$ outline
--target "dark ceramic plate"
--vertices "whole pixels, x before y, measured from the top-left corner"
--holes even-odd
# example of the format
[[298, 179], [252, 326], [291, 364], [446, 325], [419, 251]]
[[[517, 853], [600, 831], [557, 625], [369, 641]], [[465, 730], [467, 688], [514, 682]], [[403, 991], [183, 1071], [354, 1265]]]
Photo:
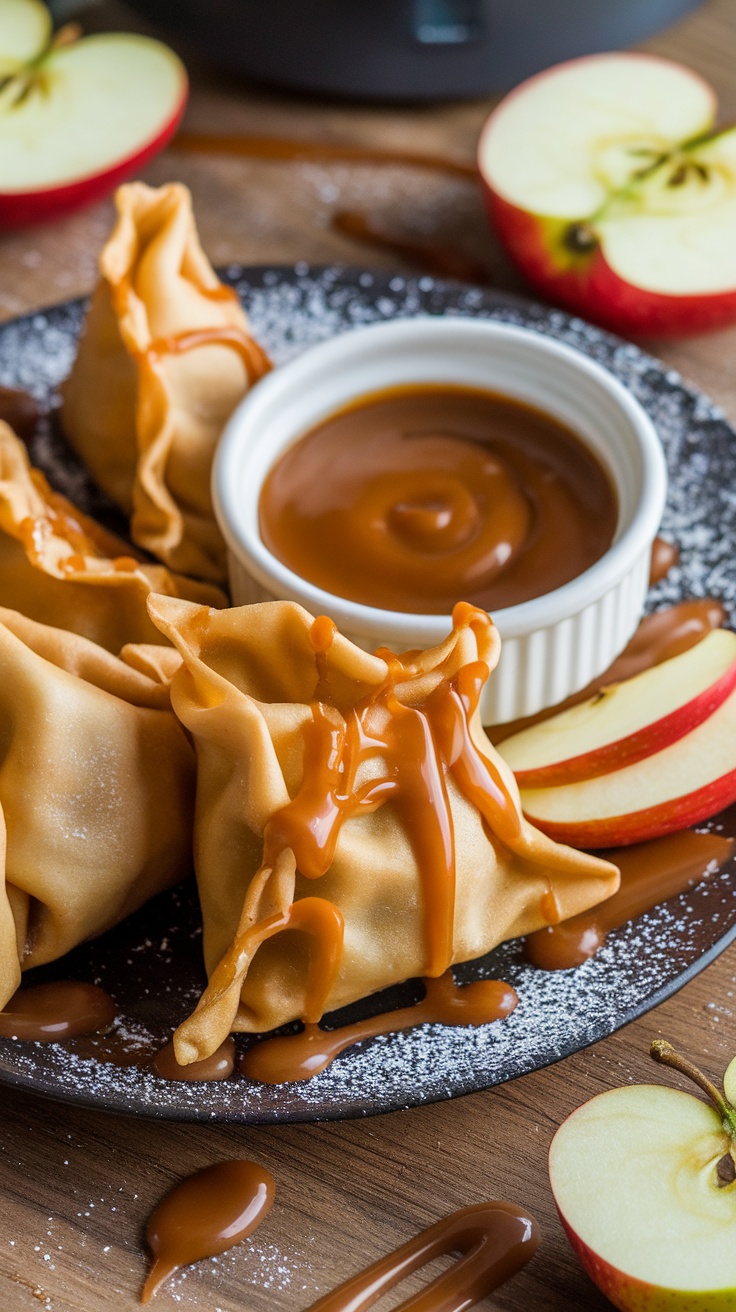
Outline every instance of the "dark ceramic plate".
[[[0, 1042], [0, 1082], [90, 1106], [176, 1119], [270, 1122], [361, 1116], [430, 1102], [490, 1087], [558, 1060], [607, 1035], [668, 997], [718, 955], [736, 936], [736, 860], [695, 888], [613, 933], [597, 956], [575, 971], [547, 974], [524, 963], [517, 941], [457, 970], [460, 981], [498, 976], [514, 985], [521, 1001], [509, 1019], [472, 1030], [430, 1026], [366, 1042], [341, 1055], [330, 1069], [308, 1083], [267, 1087], [236, 1078], [210, 1085], [168, 1083], [149, 1074], [145, 1065], [195, 1003], [203, 982], [195, 890], [187, 887], [161, 897], [113, 931], [34, 975], [38, 978], [79, 978], [98, 981], [113, 994], [122, 1013], [110, 1038], [68, 1046]], [[361, 324], [425, 313], [484, 317], [524, 325], [577, 347], [619, 376], [651, 414], [666, 449], [671, 482], [663, 529], [682, 547], [681, 565], [649, 595], [650, 608], [685, 597], [712, 595], [722, 598], [736, 619], [736, 493], [736, 433], [708, 399], [640, 350], [562, 313], [510, 297], [421, 278], [299, 266], [294, 269], [229, 269], [224, 276], [242, 295], [257, 336], [279, 364], [314, 343]], [[0, 326], [0, 384], [23, 387], [48, 403], [70, 368], [85, 306], [77, 301]], [[110, 521], [111, 510], [48, 421], [34, 438], [33, 453], [54, 484], [86, 509]], [[420, 985], [411, 982], [342, 1012], [340, 1022], [400, 1005], [420, 996]], [[709, 826], [733, 835], [736, 807]], [[122, 1068], [105, 1060], [111, 1049], [135, 1063]]]

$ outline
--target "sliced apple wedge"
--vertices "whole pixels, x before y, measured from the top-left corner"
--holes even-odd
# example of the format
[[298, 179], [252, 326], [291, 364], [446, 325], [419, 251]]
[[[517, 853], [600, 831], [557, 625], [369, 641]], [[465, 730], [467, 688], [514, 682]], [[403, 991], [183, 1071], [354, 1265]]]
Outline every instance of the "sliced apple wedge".
[[175, 132], [187, 101], [187, 77], [183, 66], [175, 54], [156, 40], [132, 34], [103, 34], [79, 39], [77, 31], [65, 29], [50, 41], [48, 23], [42, 24], [37, 0], [2, 0], [0, 7], [0, 52], [13, 51], [13, 58], [0, 65], [0, 229], [46, 219], [101, 196], [148, 162]]
[[571, 783], [617, 770], [662, 750], [708, 718], [736, 687], [736, 633], [721, 629], [712, 632], [693, 648], [624, 682], [608, 686], [587, 701], [502, 741], [498, 749], [513, 771], [520, 788], [540, 788]]
[[522, 809], [529, 820], [555, 840], [577, 847], [592, 848], [623, 846], [675, 832], [710, 817], [736, 800], [736, 691], [732, 693], [703, 723], [668, 747], [625, 768], [590, 779], [555, 787], [521, 790]]
[[593, 55], [554, 67], [526, 81], [502, 101], [487, 120], [479, 145], [479, 163], [491, 219], [514, 262], [543, 295], [620, 332], [674, 336], [717, 327], [736, 319], [736, 128], [715, 131], [716, 100], [712, 89], [692, 71], [679, 64], [641, 53]]

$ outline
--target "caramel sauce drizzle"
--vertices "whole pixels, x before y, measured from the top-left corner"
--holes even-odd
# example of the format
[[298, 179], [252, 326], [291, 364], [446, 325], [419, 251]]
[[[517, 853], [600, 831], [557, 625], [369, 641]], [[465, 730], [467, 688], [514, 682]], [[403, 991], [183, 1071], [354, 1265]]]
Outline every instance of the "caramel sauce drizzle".
[[33, 1042], [56, 1042], [108, 1030], [116, 1019], [117, 1009], [112, 998], [99, 986], [79, 981], [55, 981], [19, 989], [0, 1013], [0, 1037]]
[[150, 360], [156, 360], [169, 355], [177, 355], [208, 345], [221, 345], [231, 347], [239, 354], [246, 368], [249, 384], [252, 385], [272, 369], [271, 361], [259, 344], [243, 329], [233, 326], [214, 326], [181, 333], [153, 341], [143, 354]]
[[391, 234], [376, 225], [363, 213], [356, 211], [339, 211], [332, 216], [331, 225], [336, 231], [348, 237], [397, 254], [417, 264], [435, 276], [442, 278], [451, 278], [482, 286], [492, 285], [492, 279], [488, 268], [449, 244], [412, 238]]
[[478, 169], [473, 161], [438, 154], [393, 150], [365, 145], [291, 138], [228, 134], [196, 133], [183, 131], [178, 133], [169, 148], [198, 153], [218, 153], [270, 160], [294, 160], [305, 159], [425, 168], [446, 172], [474, 180], [478, 178]]
[[464, 1312], [519, 1272], [534, 1255], [540, 1243], [540, 1233], [536, 1221], [525, 1211], [507, 1202], [495, 1201], [461, 1209], [424, 1230], [413, 1239], [312, 1304], [308, 1312], [366, 1312], [376, 1301], [406, 1278], [441, 1256], [459, 1252], [460, 1259], [416, 1294], [396, 1305], [393, 1312]]
[[250, 1161], [232, 1160], [209, 1166], [184, 1179], [167, 1194], [151, 1215], [147, 1227], [146, 1236], [154, 1261], [142, 1291], [141, 1302], [146, 1304], [175, 1271], [194, 1262], [221, 1254], [254, 1232], [270, 1210], [275, 1196], [275, 1181], [266, 1169]]
[[594, 955], [605, 942], [608, 933], [658, 904], [687, 890], [722, 866], [734, 850], [734, 840], [715, 834], [687, 830], [652, 841], [599, 854], [617, 864], [621, 872], [621, 883], [617, 892], [600, 904], [562, 923], [545, 927], [528, 936], [525, 945], [525, 957], [533, 964], [545, 970], [562, 970], [576, 967]]
[[247, 1078], [268, 1084], [305, 1081], [325, 1070], [339, 1054], [360, 1041], [413, 1028], [423, 1024], [440, 1024], [459, 1027], [482, 1025], [508, 1016], [517, 1005], [518, 996], [512, 987], [499, 980], [481, 980], [460, 987], [455, 982], [450, 970], [441, 976], [425, 979], [426, 997], [415, 1004], [327, 1032], [317, 1024], [307, 1024], [301, 1033], [271, 1038], [256, 1043], [240, 1058], [239, 1069]]
[[680, 552], [677, 546], [658, 536], [656, 536], [652, 545], [649, 584], [653, 586], [662, 580], [680, 560]]
[[[343, 716], [335, 707], [319, 700], [311, 704], [311, 719], [304, 727], [303, 781], [294, 798], [271, 817], [264, 829], [264, 858], [255, 881], [268, 880], [289, 850], [302, 877], [318, 880], [332, 865], [342, 825], [351, 817], [370, 813], [390, 799], [397, 812], [422, 875], [426, 972], [432, 979], [445, 974], [452, 960], [455, 890], [454, 830], [446, 780], [450, 773], [462, 794], [477, 807], [485, 822], [502, 841], [514, 843], [521, 834], [521, 819], [498, 770], [476, 747], [469, 730], [489, 668], [481, 661], [461, 668], [453, 678], [444, 677], [421, 705], [403, 705], [396, 687], [418, 673], [410, 652], [401, 657], [381, 648], [376, 654], [387, 663], [386, 680]], [[328, 1045], [332, 1055], [318, 1057], [322, 1070], [337, 1052], [366, 1036], [368, 1031], [328, 1038], [317, 1028], [341, 964], [343, 925], [339, 910], [329, 901], [317, 897], [297, 899], [286, 913], [277, 913], [240, 933], [213, 973], [210, 987], [216, 998], [233, 986], [261, 942], [284, 930], [302, 928], [314, 937], [302, 1016], [308, 1030], [288, 1040], [271, 1040], [262, 1046], [274, 1053], [273, 1044], [290, 1043], [289, 1053], [304, 1046], [309, 1074], [315, 1074], [313, 1048]], [[412, 1007], [398, 1017], [381, 1017], [380, 1031], [437, 1019], [436, 1009], [449, 1007], [455, 1023], [478, 1024], [508, 1014], [517, 1001], [514, 992], [495, 982], [457, 991], [450, 977], [427, 994], [427, 1015]], [[319, 616], [309, 633], [316, 658], [319, 691], [324, 692], [328, 684], [326, 657], [337, 630], [328, 618]], [[465, 603], [458, 603], [453, 614], [454, 628], [491, 625], [488, 615]], [[360, 766], [378, 757], [384, 770], [361, 785], [356, 783]], [[249, 1053], [245, 1065], [251, 1074], [267, 1066]], [[300, 1056], [286, 1065], [300, 1072], [304, 1067]], [[481, 1011], [469, 1010], [482, 997]]]

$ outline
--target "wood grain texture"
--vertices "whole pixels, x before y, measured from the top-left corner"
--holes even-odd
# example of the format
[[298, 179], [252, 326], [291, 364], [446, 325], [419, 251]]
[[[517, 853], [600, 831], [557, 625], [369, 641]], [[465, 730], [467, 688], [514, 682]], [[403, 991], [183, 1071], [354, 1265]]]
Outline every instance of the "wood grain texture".
[[[174, 1279], [153, 1305], [220, 1312], [296, 1312], [343, 1279], [454, 1208], [497, 1196], [524, 1203], [538, 1216], [544, 1243], [532, 1264], [485, 1305], [506, 1312], [601, 1312], [608, 1307], [573, 1258], [557, 1221], [547, 1179], [546, 1152], [555, 1127], [576, 1105], [599, 1091], [630, 1081], [669, 1081], [645, 1056], [651, 1038], [664, 1035], [716, 1077], [736, 1050], [736, 950], [732, 949], [675, 998], [596, 1047], [507, 1087], [422, 1109], [352, 1123], [255, 1129], [178, 1125], [121, 1118], [65, 1107], [3, 1090], [0, 1109], [0, 1306], [10, 1312], [126, 1312], [136, 1305], [146, 1266], [141, 1234], [149, 1213], [168, 1187], [187, 1173], [222, 1157], [247, 1156], [266, 1165], [277, 1179], [277, 1201], [260, 1230], [236, 1250]], [[184, 156], [173, 147], [155, 162], [144, 175], [152, 184], [179, 177], [191, 186], [204, 244], [215, 262], [339, 261], [383, 267], [411, 267], [330, 231], [330, 214], [337, 209], [366, 209], [383, 229], [454, 243], [487, 265], [500, 287], [517, 286], [488, 233], [476, 186], [428, 171]], [[219, 73], [193, 67], [193, 94], [186, 124], [190, 130], [314, 136], [470, 156], [490, 102], [399, 109], [340, 106], [254, 91]], [[107, 202], [51, 226], [0, 237], [0, 318], [89, 291], [94, 280], [96, 256], [109, 228], [113, 207]], [[686, 61], [712, 80], [721, 98], [724, 118], [736, 118], [736, 7], [731, 0], [710, 0], [696, 14], [644, 47]], [[714, 396], [736, 420], [736, 328], [713, 336], [652, 348]], [[95, 22], [134, 27], [126, 10], [106, 4]]]

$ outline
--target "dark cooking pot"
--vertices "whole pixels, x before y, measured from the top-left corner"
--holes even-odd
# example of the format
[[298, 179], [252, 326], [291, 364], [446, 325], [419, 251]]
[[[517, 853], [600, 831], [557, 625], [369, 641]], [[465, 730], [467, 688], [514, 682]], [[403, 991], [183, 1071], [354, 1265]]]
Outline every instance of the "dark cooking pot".
[[625, 46], [663, 27], [696, 6], [699, 0], [132, 0], [137, 10], [220, 63], [258, 80], [301, 90], [351, 97], [414, 100], [469, 97], [502, 91], [543, 67], [582, 54]]

